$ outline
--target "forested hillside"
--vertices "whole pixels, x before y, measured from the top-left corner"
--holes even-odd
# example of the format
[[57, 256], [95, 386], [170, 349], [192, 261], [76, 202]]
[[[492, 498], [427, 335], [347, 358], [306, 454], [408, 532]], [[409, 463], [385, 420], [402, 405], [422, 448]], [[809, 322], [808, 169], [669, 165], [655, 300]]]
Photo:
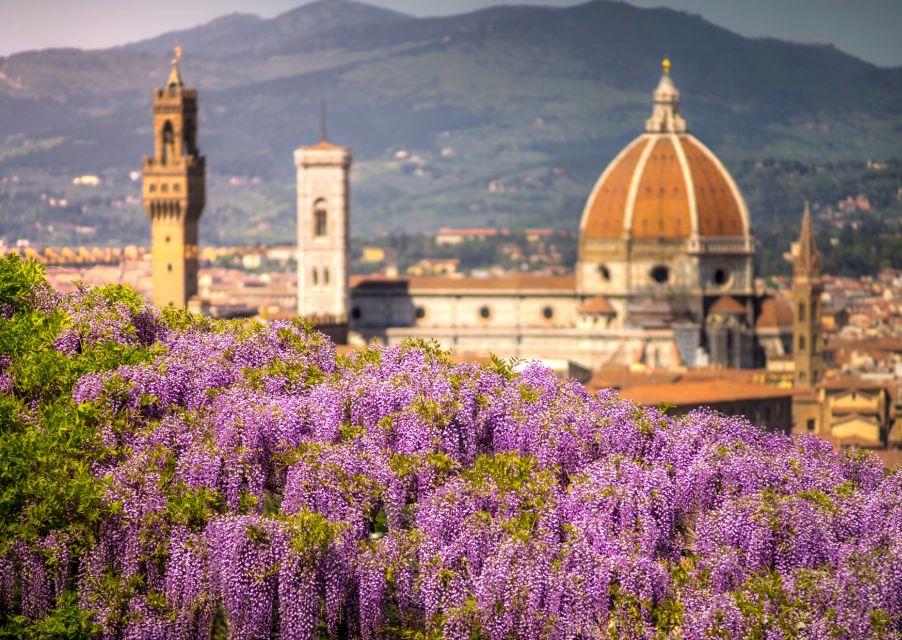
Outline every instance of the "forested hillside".
[[[165, 82], [172, 42], [180, 42], [187, 52], [181, 68], [187, 83], [201, 90], [201, 148], [206, 154], [214, 186], [217, 177], [259, 178], [252, 194], [221, 188], [212, 189], [206, 225], [241, 229], [249, 239], [266, 241], [292, 219], [292, 148], [318, 140], [320, 103], [327, 101], [331, 136], [355, 151], [354, 193], [355, 227], [359, 232], [480, 224], [521, 226], [552, 221], [559, 227], [574, 227], [591, 185], [614, 154], [643, 127], [663, 56], [671, 56], [689, 127], [736, 171], [747, 160], [787, 160], [809, 164], [894, 158], [902, 146], [902, 69], [881, 69], [828, 47], [740, 37], [694, 16], [665, 9], [645, 10], [602, 0], [564, 9], [510, 6], [444, 18], [418, 19], [345, 0], [321, 0], [271, 19], [232, 14], [202, 26], [120, 48], [98, 51], [52, 50], [24, 53], [0, 59], [0, 174], [35, 177], [44, 192], [58, 179], [99, 172], [109, 187], [107, 202], [136, 191], [128, 177], [151, 147], [150, 98], [152, 88]], [[116, 212], [107, 204], [79, 211], [80, 222], [107, 235], [112, 217], [132, 216], [133, 223], [111, 225], [141, 231], [140, 207], [133, 202]], [[32, 229], [28, 238], [49, 233]]]

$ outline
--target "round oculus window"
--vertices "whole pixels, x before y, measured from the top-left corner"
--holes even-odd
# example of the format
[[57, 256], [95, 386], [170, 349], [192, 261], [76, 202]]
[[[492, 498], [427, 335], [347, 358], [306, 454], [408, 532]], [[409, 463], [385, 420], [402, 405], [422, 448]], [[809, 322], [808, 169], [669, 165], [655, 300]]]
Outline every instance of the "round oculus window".
[[659, 284], [663, 284], [668, 282], [670, 277], [669, 269], [665, 266], [660, 265], [653, 268], [650, 273], [651, 277], [653, 281]]
[[422, 319], [426, 317], [426, 311], [424, 307], [417, 307], [415, 311], [415, 317], [418, 319]]
[[547, 306], [543, 308], [542, 314], [544, 318], [550, 320], [554, 315], [554, 310], [551, 306]]
[[609, 282], [611, 278], [610, 272], [607, 266], [601, 264], [598, 268], [598, 272], [601, 279], [605, 282]]
[[714, 283], [718, 286], [724, 286], [728, 284], [730, 279], [730, 273], [729, 269], [725, 268], [719, 268], [714, 271], [712, 278]]
[[487, 319], [491, 317], [491, 311], [489, 307], [488, 306], [484, 306], [480, 308], [479, 313], [480, 317], [484, 319]]

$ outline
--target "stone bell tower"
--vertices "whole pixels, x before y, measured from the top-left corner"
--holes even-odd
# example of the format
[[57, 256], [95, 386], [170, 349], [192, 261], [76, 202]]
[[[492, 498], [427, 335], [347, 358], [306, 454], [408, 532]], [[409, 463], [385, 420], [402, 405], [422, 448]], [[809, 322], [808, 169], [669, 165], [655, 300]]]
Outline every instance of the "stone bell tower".
[[348, 281], [349, 259], [349, 172], [352, 161], [351, 151], [328, 142], [324, 125], [322, 141], [314, 146], [299, 148], [293, 153], [297, 171], [298, 315], [316, 324], [342, 324], [348, 321], [349, 292]]
[[819, 380], [822, 370], [822, 353], [820, 321], [820, 296], [823, 291], [821, 257], [815, 245], [809, 206], [807, 202], [804, 211], [800, 236], [796, 251], [793, 252], [794, 264], [792, 284], [792, 295], [794, 310], [793, 328], [795, 376], [794, 384], [796, 388], [813, 388]]
[[199, 154], [197, 143], [197, 90], [184, 88], [178, 65], [181, 52], [178, 47], [166, 87], [155, 89], [153, 97], [154, 156], [143, 158], [143, 201], [151, 222], [152, 238], [153, 304], [158, 307], [185, 308], [189, 299], [198, 293], [198, 225], [205, 203], [205, 158]]

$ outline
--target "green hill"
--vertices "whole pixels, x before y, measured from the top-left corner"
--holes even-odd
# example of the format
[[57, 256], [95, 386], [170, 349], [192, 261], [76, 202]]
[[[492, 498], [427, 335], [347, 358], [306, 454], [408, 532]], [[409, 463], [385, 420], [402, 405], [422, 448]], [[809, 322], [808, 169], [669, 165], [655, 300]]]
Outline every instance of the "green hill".
[[[647, 10], [600, 0], [572, 8], [500, 7], [459, 16], [419, 19], [345, 0], [321, 0], [271, 19], [235, 14], [196, 28], [119, 48], [99, 51], [48, 50], [0, 58], [0, 173], [61, 176], [104, 171], [119, 193], [138, 193], [125, 177], [151, 148], [150, 93], [168, 74], [168, 46], [178, 40], [188, 51], [181, 69], [188, 84], [201, 89], [201, 144], [211, 171], [211, 201], [203, 225], [234, 230], [211, 241], [276, 240], [275, 230], [293, 222], [291, 150], [318, 139], [320, 101], [328, 101], [331, 138], [355, 150], [354, 225], [357, 233], [471, 224], [549, 224], [574, 228], [591, 185], [619, 148], [642, 130], [663, 56], [670, 56], [689, 127], [735, 170], [745, 161], [768, 158], [815, 163], [891, 158], [902, 148], [902, 70], [878, 68], [832, 48], [741, 37], [694, 16], [666, 9]], [[99, 204], [83, 214], [82, 223], [100, 225], [111, 216], [132, 216], [135, 238], [147, 235], [137, 207], [114, 211]], [[217, 176], [259, 176], [254, 192], [216, 187]], [[2, 204], [11, 219], [25, 215], [14, 205]], [[14, 231], [0, 222], [0, 236]], [[117, 236], [131, 234], [125, 224]]]

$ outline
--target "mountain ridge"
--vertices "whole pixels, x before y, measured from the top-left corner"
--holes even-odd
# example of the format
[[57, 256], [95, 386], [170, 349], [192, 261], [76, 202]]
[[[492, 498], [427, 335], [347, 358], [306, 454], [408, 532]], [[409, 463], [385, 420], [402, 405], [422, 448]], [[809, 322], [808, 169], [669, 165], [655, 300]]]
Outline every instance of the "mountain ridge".
[[[262, 213], [241, 209], [276, 228], [291, 217], [292, 149], [318, 139], [320, 102], [329, 103], [330, 132], [355, 152], [355, 201], [363, 231], [432, 227], [439, 224], [531, 224], [551, 218], [563, 226], [573, 226], [593, 182], [621, 146], [641, 132], [664, 55], [674, 60], [673, 77], [682, 94], [682, 109], [691, 129], [730, 166], [749, 159], [772, 158], [814, 162], [896, 157], [902, 145], [902, 68], [884, 69], [829, 46], [792, 43], [770, 38], [746, 38], [693, 15], [669, 9], [640, 9], [625, 3], [600, 0], [565, 8], [503, 6], [455, 16], [416, 18], [348, 0], [323, 0], [268, 19], [234, 13], [190, 29], [196, 47], [181, 39], [187, 55], [181, 66], [186, 83], [200, 90], [200, 143], [213, 176], [259, 176]], [[106, 50], [44, 50], [0, 58], [0, 170], [77, 175], [94, 172], [120, 176], [137, 167], [151, 146], [150, 95], [166, 79], [175, 31], [144, 41]], [[210, 219], [241, 206], [212, 190]], [[504, 186], [489, 193], [490, 182]]]

